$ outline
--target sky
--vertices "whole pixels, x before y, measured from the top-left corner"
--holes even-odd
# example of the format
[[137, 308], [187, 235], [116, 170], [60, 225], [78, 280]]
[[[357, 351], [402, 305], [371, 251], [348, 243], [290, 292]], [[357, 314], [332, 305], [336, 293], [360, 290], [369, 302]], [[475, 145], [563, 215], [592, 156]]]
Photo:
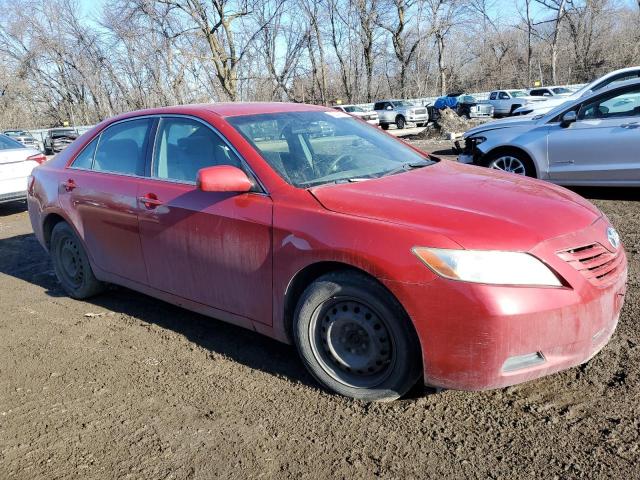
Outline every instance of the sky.
[[[519, 22], [521, 15], [518, 6], [524, 3], [522, 0], [496, 0], [493, 4], [490, 12], [494, 17], [499, 19], [501, 24], [515, 24]], [[98, 17], [104, 4], [109, 0], [78, 0], [84, 16], [90, 20]], [[637, 8], [637, 0], [613, 0], [621, 6], [627, 6], [633, 8]], [[535, 2], [532, 2], [532, 13], [535, 18], [545, 9]]]

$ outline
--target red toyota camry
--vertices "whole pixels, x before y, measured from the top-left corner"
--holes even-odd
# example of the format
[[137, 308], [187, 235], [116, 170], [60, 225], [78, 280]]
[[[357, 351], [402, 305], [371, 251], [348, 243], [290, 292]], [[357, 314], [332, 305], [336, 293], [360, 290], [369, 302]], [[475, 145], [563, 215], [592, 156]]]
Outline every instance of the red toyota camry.
[[498, 388], [546, 375], [587, 361], [607, 343], [615, 328], [624, 297], [627, 274], [626, 257], [617, 233], [597, 208], [568, 190], [521, 176], [443, 161], [415, 149], [347, 114], [316, 106], [276, 103], [184, 106], [133, 112], [102, 122], [53, 159], [34, 170], [28, 188], [29, 213], [36, 236], [50, 255], [60, 283], [70, 296], [80, 299], [99, 294], [107, 283], [122, 285], [168, 302], [295, 344], [306, 367], [323, 386], [341, 394], [365, 400], [392, 400], [405, 394], [419, 379], [432, 386], [470, 390]]

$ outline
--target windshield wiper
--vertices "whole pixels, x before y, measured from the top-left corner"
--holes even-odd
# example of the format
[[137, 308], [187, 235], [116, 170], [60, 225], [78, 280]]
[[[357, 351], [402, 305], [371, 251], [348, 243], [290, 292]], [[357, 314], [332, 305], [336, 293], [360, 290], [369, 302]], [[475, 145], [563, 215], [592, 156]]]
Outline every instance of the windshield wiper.
[[418, 168], [424, 167], [431, 164], [431, 162], [423, 161], [425, 162], [408, 162], [404, 163], [398, 167], [389, 171], [384, 173], [384, 174], [380, 176], [387, 176]]

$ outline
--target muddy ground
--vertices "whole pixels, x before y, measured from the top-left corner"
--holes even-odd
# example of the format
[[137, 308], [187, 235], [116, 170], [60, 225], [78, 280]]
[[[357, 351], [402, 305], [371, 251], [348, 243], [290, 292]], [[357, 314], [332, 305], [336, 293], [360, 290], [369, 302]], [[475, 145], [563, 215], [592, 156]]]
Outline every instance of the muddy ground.
[[[67, 299], [57, 284], [48, 259], [32, 235], [24, 204], [0, 205], [0, 479], [77, 478], [195, 479], [214, 478], [561, 478], [640, 478], [640, 196], [632, 190], [593, 189], [579, 191], [603, 209], [622, 234], [630, 259], [629, 289], [619, 326], [610, 344], [587, 365], [525, 384], [496, 391], [473, 393], [450, 391], [435, 393], [418, 387], [407, 399], [389, 404], [362, 404], [321, 391], [299, 363], [293, 348], [241, 329], [174, 307], [125, 289], [116, 289], [87, 303]], [[421, 145], [433, 151], [446, 150], [446, 144]]]

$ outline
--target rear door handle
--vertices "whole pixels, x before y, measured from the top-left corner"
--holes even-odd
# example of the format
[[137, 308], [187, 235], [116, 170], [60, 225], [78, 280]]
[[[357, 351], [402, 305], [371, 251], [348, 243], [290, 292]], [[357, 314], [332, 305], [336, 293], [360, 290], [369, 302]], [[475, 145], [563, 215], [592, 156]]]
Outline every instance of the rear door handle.
[[157, 195], [153, 193], [147, 193], [147, 194], [138, 198], [139, 201], [148, 209], [152, 209], [160, 205], [162, 205], [163, 202], [157, 198]]
[[65, 191], [69, 192], [76, 188], [77, 186], [74, 181], [73, 179], [69, 179], [66, 181], [61, 183], [61, 185], [64, 189]]
[[633, 129], [640, 127], [640, 123], [636, 122], [632, 122], [620, 125], [622, 128]]

